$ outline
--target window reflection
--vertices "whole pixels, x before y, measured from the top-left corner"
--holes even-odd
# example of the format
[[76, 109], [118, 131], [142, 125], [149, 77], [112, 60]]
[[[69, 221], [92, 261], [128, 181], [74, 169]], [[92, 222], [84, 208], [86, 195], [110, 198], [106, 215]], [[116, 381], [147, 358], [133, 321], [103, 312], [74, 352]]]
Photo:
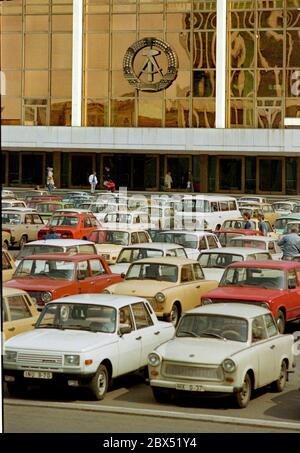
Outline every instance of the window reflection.
[[189, 101], [181, 99], [166, 99], [165, 116], [165, 127], [190, 127], [189, 116]]
[[138, 99], [138, 127], [162, 127], [162, 100], [152, 99]]
[[20, 125], [21, 123], [21, 98], [10, 97], [6, 96], [2, 96], [1, 101], [1, 123], [4, 125]]
[[71, 100], [55, 99], [51, 99], [50, 118], [50, 125], [55, 126], [70, 126], [71, 124]]
[[88, 99], [85, 104], [85, 120], [84, 125], [91, 127], [101, 127], [109, 125], [108, 120], [108, 101], [101, 99]]
[[116, 99], [112, 101], [112, 126], [117, 127], [128, 127], [135, 126], [135, 99]]
[[209, 100], [193, 99], [192, 120], [192, 127], [200, 127], [211, 128], [215, 127], [215, 100], [213, 99]]

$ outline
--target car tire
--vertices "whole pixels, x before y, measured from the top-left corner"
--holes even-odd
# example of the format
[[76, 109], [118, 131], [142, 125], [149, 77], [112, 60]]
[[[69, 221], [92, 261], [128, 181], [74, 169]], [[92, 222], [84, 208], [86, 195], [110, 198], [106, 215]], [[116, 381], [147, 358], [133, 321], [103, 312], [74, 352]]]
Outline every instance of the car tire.
[[166, 319], [167, 321], [172, 323], [174, 326], [175, 327], [177, 326], [180, 316], [180, 314], [179, 309], [177, 304], [173, 304], [171, 310], [170, 314], [168, 315]]
[[280, 375], [278, 379], [272, 383], [272, 387], [274, 391], [278, 392], [282, 392], [284, 390], [287, 380], [287, 366], [285, 361], [284, 360], [281, 364]]
[[100, 400], [104, 399], [106, 393], [108, 388], [109, 382], [109, 378], [107, 368], [103, 365], [101, 364], [98, 369], [96, 373], [89, 383], [89, 388], [91, 391], [93, 396], [96, 400]]
[[236, 406], [239, 408], [246, 408], [251, 398], [252, 388], [252, 384], [251, 379], [249, 374], [248, 372], [245, 376], [242, 388], [241, 390], [234, 394], [234, 398]]
[[276, 322], [279, 332], [279, 333], [284, 334], [285, 330], [286, 321], [284, 313], [280, 310], [279, 309], [276, 318]]
[[24, 235], [23, 234], [19, 242], [20, 251], [23, 247], [27, 242], [27, 237]]
[[152, 387], [152, 389], [153, 395], [156, 401], [160, 403], [167, 403], [171, 401], [173, 393], [171, 389], [164, 388], [158, 387]]

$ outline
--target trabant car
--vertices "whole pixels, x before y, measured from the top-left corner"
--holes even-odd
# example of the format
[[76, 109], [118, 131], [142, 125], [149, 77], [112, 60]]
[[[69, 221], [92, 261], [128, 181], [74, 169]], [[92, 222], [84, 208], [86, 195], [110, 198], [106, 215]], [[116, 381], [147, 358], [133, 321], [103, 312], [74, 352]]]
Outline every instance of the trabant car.
[[12, 244], [11, 239], [11, 233], [9, 229], [4, 229], [6, 228], [2, 229], [2, 249], [6, 249], [7, 250], [10, 246]]
[[15, 262], [8, 250], [4, 249], [2, 249], [2, 281], [4, 282], [10, 280], [15, 272], [16, 266]]
[[34, 325], [38, 318], [39, 314], [35, 306], [28, 293], [19, 289], [9, 288], [3, 288], [2, 300], [2, 304], [4, 339], [7, 340], [11, 337], [34, 328]]
[[267, 261], [235, 263], [228, 266], [225, 270], [218, 288], [208, 292], [202, 298], [202, 303], [235, 302], [259, 305], [269, 308], [276, 320], [280, 333], [285, 333], [286, 323], [300, 318], [300, 262], [291, 261], [267, 260]]
[[131, 229], [129, 230], [117, 228], [119, 229], [99, 229], [92, 231], [89, 235], [87, 239], [94, 242], [97, 250], [97, 253], [103, 256], [106, 260], [108, 264], [114, 264], [118, 257], [120, 252], [124, 246], [143, 243], [147, 243], [152, 242], [150, 236], [147, 231], [136, 229], [138, 230]]
[[[234, 219], [229, 219], [223, 222], [219, 231], [219, 233], [221, 233], [225, 231], [232, 230], [235, 232], [237, 230], [244, 230], [245, 228], [246, 220], [242, 218], [238, 218]], [[269, 221], [265, 219], [264, 223], [265, 222], [267, 229], [267, 236], [277, 238], [278, 236], [272, 227]], [[253, 230], [259, 231], [259, 222], [257, 218], [251, 218], [250, 221], [251, 222], [253, 226]]]
[[291, 233], [292, 228], [297, 228], [298, 232], [299, 235], [300, 233], [300, 220], [295, 221], [295, 220], [293, 221], [288, 221], [286, 225], [283, 232], [283, 235]]
[[146, 230], [146, 229], [154, 227], [152, 223], [149, 215], [143, 211], [119, 211], [115, 212], [110, 212], [106, 214], [103, 220], [103, 224], [105, 228], [110, 229], [141, 229]]
[[1, 209], [8, 209], [12, 207], [17, 207], [26, 208], [27, 206], [25, 202], [21, 200], [7, 199], [3, 199], [1, 203]]
[[243, 196], [238, 199], [238, 204], [255, 203], [261, 204], [262, 203], [267, 203], [267, 201], [266, 197], [258, 196], [254, 195], [252, 196]]
[[144, 299], [136, 297], [95, 294], [83, 294], [59, 299], [48, 304], [42, 312], [33, 332], [28, 332], [6, 342], [4, 354], [4, 376], [10, 395], [24, 393], [28, 384], [38, 384], [46, 381], [55, 388], [58, 383], [74, 387], [83, 386], [88, 387], [95, 400], [102, 400], [105, 396], [110, 382], [114, 378], [146, 367], [148, 354], [157, 346], [173, 337], [175, 327], [170, 323], [158, 321], [149, 303]]
[[229, 247], [221, 247], [223, 248], [211, 249], [208, 251], [200, 253], [198, 260], [203, 270], [206, 279], [215, 280], [220, 281], [226, 267], [230, 264], [234, 262], [240, 262], [252, 260], [263, 260], [272, 259], [270, 253], [257, 248]]
[[145, 297], [151, 304], [158, 318], [162, 318], [172, 322], [175, 326], [177, 324], [182, 312], [199, 304], [203, 294], [210, 289], [217, 287], [218, 282], [205, 280], [205, 277], [200, 265], [196, 260], [191, 260], [186, 258], [172, 257], [163, 257], [159, 258], [149, 258], [136, 261], [130, 265], [123, 282], [107, 287], [105, 293], [117, 294], [136, 295], [140, 297]]
[[90, 255], [76, 254], [72, 255], [64, 254], [43, 254], [25, 257], [19, 264], [15, 272], [13, 279], [3, 284], [7, 287], [16, 288], [25, 290], [29, 293], [35, 303], [40, 307], [52, 300], [69, 295], [81, 293], [99, 293], [110, 284], [122, 281], [120, 276], [112, 273], [104, 259], [100, 256], [96, 255]]
[[73, 208], [73, 204], [71, 203], [66, 203], [58, 201], [45, 201], [41, 202], [38, 202], [35, 207], [35, 208], [44, 220], [48, 220], [53, 214], [55, 212], [59, 209]]
[[274, 227], [275, 230], [278, 235], [284, 234], [283, 233], [286, 227], [287, 223], [295, 221], [300, 221], [300, 214], [294, 213], [288, 215], [279, 217], [275, 222]]
[[50, 227], [54, 227], [57, 234], [59, 234], [62, 239], [80, 239], [84, 240], [88, 238], [89, 233], [101, 225], [94, 216], [94, 215], [88, 212], [77, 212], [73, 210], [68, 211], [64, 210], [64, 212], [55, 212], [49, 220], [47, 225], [39, 231], [38, 236], [39, 240], [45, 239]]
[[15, 196], [14, 192], [10, 190], [2, 189], [1, 192], [1, 199], [15, 199], [16, 196]]
[[170, 230], [168, 231], [164, 231], [156, 235], [156, 241], [159, 242], [175, 243], [181, 245], [185, 248], [188, 258], [196, 260], [200, 252], [206, 250], [213, 248], [221, 247], [219, 240], [216, 235], [210, 232], [206, 231], [198, 231]]
[[174, 228], [174, 209], [171, 207], [167, 206], [149, 205], [149, 206], [142, 208], [141, 209], [149, 215], [151, 220], [151, 224], [154, 225], [154, 228], [162, 229], [170, 229]]
[[2, 209], [2, 226], [10, 233], [11, 237], [11, 245], [16, 246], [22, 247], [26, 242], [36, 240], [38, 237], [39, 231], [43, 228], [44, 224], [43, 220], [39, 214], [35, 211], [29, 208], [12, 208], [8, 209]]
[[276, 260], [282, 258], [283, 253], [277, 242], [274, 238], [263, 236], [248, 236], [243, 235], [239, 236], [236, 236], [229, 240], [228, 247], [244, 247], [257, 248], [263, 251], [270, 253], [272, 258]]
[[169, 402], [173, 395], [177, 392], [185, 391], [203, 393], [209, 392], [232, 395], [236, 407], [244, 408], [248, 405], [253, 390], [272, 384], [274, 391], [282, 392], [288, 379], [288, 373], [293, 371], [294, 361], [292, 349], [294, 339], [292, 335], [281, 335], [278, 331], [275, 320], [269, 310], [256, 306], [229, 303], [212, 305], [196, 308], [185, 313], [180, 321], [174, 338], [156, 348], [148, 357], [148, 364], [150, 383], [155, 399], [159, 402]]
[[278, 201], [273, 203], [272, 204], [272, 205], [276, 213], [280, 215], [287, 215], [293, 212], [294, 207], [297, 205], [297, 202], [289, 201]]
[[64, 253], [73, 254], [79, 253], [80, 254], [97, 254], [97, 250], [95, 245], [93, 242], [85, 240], [61, 239], [44, 239], [46, 240], [33, 241], [29, 243], [25, 244], [16, 257], [15, 261], [17, 266], [23, 258], [31, 255], [42, 254]]
[[188, 258], [185, 249], [181, 245], [177, 244], [162, 243], [156, 242], [149, 243], [139, 244], [123, 247], [119, 255], [115, 264], [110, 265], [110, 269], [115, 273], [121, 274], [126, 273], [131, 263], [140, 259], [155, 257], [171, 256], [178, 257], [183, 257]]

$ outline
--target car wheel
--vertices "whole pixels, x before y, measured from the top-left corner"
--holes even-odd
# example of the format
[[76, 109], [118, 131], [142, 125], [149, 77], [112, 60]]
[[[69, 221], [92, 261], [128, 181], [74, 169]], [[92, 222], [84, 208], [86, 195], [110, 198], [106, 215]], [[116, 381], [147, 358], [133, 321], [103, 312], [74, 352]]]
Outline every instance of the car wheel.
[[281, 364], [280, 375], [278, 379], [272, 383], [272, 388], [273, 386], [274, 391], [278, 392], [282, 392], [283, 391], [287, 381], [287, 366], [285, 361], [284, 360]]
[[24, 235], [23, 235], [20, 240], [19, 245], [20, 249], [20, 251], [23, 247], [27, 242], [27, 237]]
[[172, 397], [172, 390], [170, 389], [158, 387], [152, 387], [152, 389], [153, 395], [156, 401], [162, 403], [167, 403], [171, 401]]
[[244, 379], [243, 386], [242, 384], [242, 389], [234, 395], [235, 402], [236, 404], [239, 408], [246, 408], [251, 398], [252, 386], [251, 379], [248, 373], [247, 373]]
[[279, 310], [277, 314], [276, 321], [279, 332], [279, 333], [283, 334], [285, 331], [285, 326], [286, 322], [284, 313], [280, 310]]
[[93, 395], [96, 400], [102, 400], [107, 392], [108, 386], [109, 381], [107, 368], [103, 365], [100, 365], [96, 373], [92, 379], [89, 384], [89, 388], [91, 391]]
[[171, 322], [175, 327], [177, 326], [180, 316], [179, 309], [177, 305], [175, 304], [173, 304], [171, 311], [168, 317], [167, 316], [167, 321]]
[[8, 250], [9, 246], [7, 241], [4, 241], [3, 245], [2, 246], [3, 249]]
[[24, 397], [25, 393], [26, 395], [27, 386], [25, 383], [19, 380], [20, 381], [12, 382], [7, 382], [7, 389], [10, 396], [15, 397], [20, 397], [18, 398]]

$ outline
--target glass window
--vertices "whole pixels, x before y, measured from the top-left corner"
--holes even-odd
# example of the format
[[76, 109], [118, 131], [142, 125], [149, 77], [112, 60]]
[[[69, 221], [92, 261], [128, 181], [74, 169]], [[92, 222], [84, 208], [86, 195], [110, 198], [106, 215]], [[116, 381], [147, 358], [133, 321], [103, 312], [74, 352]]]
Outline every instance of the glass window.
[[54, 69], [67, 69], [72, 67], [72, 34], [60, 34], [56, 33], [52, 35], [52, 47], [51, 51], [52, 67]]
[[[51, 93], [53, 97], [51, 102], [55, 102], [53, 98], [58, 97], [62, 98], [66, 97], [71, 99], [72, 91], [72, 70], [55, 70], [51, 72]], [[51, 110], [54, 110], [54, 104], [51, 105]]]
[[38, 214], [34, 214], [32, 215], [33, 219], [33, 223], [36, 224], [44, 224], [43, 220], [41, 218]]
[[252, 342], [254, 343], [263, 340], [267, 338], [267, 334], [265, 325], [264, 320], [264, 316], [259, 316], [255, 318], [254, 317], [252, 324]]
[[109, 47], [110, 44], [109, 39], [109, 34], [90, 34], [86, 35], [86, 67], [89, 69], [108, 69]]
[[[1, 34], [1, 69], [8, 69], [21, 68], [22, 60], [22, 37], [19, 33], [18, 35], [14, 34]], [[2, 17], [1, 20], [2, 22]]]
[[181, 281], [182, 283], [189, 282], [194, 280], [192, 269], [192, 266], [190, 265], [183, 265], [181, 271]]
[[43, 69], [48, 68], [48, 49], [49, 41], [48, 34], [25, 34], [25, 69]]
[[273, 317], [271, 314], [266, 314], [268, 315], [264, 315], [264, 320], [265, 318], [267, 332], [269, 337], [271, 337], [277, 335], [278, 333], [277, 327]]
[[88, 262], [86, 261], [82, 261], [78, 263], [77, 268], [77, 279], [80, 280], [84, 279], [88, 277], [89, 277], [88, 264]]
[[199, 250], [207, 249], [208, 247], [207, 248], [207, 243], [204, 235], [201, 239], [200, 237], [199, 246]]
[[132, 306], [132, 310], [133, 312], [136, 325], [136, 328], [139, 329], [145, 328], [153, 325], [153, 322], [148, 311], [147, 310], [143, 302], [140, 303], [134, 304]]
[[276, 192], [282, 192], [283, 188], [282, 187], [282, 164], [283, 164], [282, 160], [276, 159], [259, 159], [259, 191]]
[[207, 237], [208, 247], [211, 248], [217, 248], [218, 246], [217, 242], [215, 237], [213, 236], [208, 235]]
[[204, 279], [204, 274], [202, 270], [200, 265], [198, 264], [193, 264], [194, 274], [195, 280], [199, 280]]
[[2, 269], [5, 270], [11, 269], [12, 267], [10, 263], [10, 261], [7, 256], [3, 251], [2, 254]]
[[123, 306], [119, 311], [119, 319], [120, 327], [130, 327], [132, 331], [134, 329], [134, 325], [132, 317], [132, 312], [131, 314], [130, 306]]
[[[227, 159], [219, 158], [219, 186], [220, 190], [235, 190], [239, 191], [242, 190], [242, 159]], [[228, 203], [226, 203], [227, 209], [228, 211]]]
[[98, 276], [102, 275], [106, 273], [104, 268], [100, 259], [90, 259], [89, 262], [91, 274], [91, 276]]
[[11, 321], [13, 321], [31, 317], [31, 313], [22, 295], [18, 295], [14, 296], [8, 296], [6, 299], [9, 308], [11, 319]]
[[41, 97], [48, 96], [48, 82], [49, 76], [48, 71], [32, 71], [26, 70], [25, 73], [25, 79], [24, 77], [25, 82], [24, 93], [26, 97]]

